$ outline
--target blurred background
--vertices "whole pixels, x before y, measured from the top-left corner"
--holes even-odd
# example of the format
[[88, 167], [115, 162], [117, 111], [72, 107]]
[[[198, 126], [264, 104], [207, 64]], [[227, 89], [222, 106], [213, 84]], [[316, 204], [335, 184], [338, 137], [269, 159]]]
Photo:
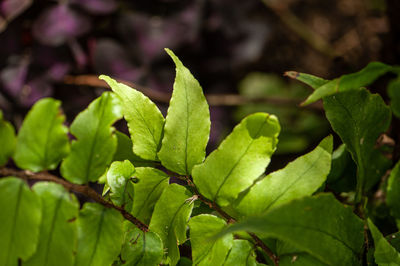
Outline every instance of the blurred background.
[[[252, 112], [265, 111], [277, 115], [283, 127], [274, 167], [281, 167], [280, 163], [307, 151], [329, 133], [329, 126], [319, 103], [303, 109], [298, 105], [312, 90], [283, 76], [284, 71], [293, 70], [313, 74], [327, 79], [358, 70], [371, 61], [380, 61], [391, 64], [398, 64], [400, 56], [400, 0], [248, 0], [244, 1], [224, 0], [186, 0], [131, 1], [113, 0], [61, 0], [57, 1], [35, 0], [2, 0], [0, 8], [0, 107], [9, 121], [19, 127], [28, 109], [40, 98], [49, 96], [62, 100], [68, 123], [107, 87], [96, 78], [100, 74], [106, 74], [132, 85], [142, 91], [157, 103], [165, 115], [175, 75], [174, 65], [162, 48], [167, 47], [173, 50], [199, 81], [207, 95], [211, 106], [212, 131], [209, 150], [213, 149], [243, 117]], [[126, 125], [120, 122], [116, 125], [121, 131], [126, 131]], [[376, 87], [374, 91], [380, 91], [385, 98], [384, 88]]]

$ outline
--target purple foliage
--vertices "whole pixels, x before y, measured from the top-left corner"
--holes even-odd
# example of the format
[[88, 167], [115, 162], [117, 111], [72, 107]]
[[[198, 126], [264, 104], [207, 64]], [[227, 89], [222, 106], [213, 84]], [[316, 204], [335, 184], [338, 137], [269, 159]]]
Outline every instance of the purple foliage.
[[79, 6], [84, 9], [90, 13], [95, 14], [107, 14], [113, 12], [117, 8], [117, 4], [116, 1], [112, 0], [71, 0], [70, 2]]
[[43, 12], [33, 26], [33, 34], [36, 39], [43, 44], [55, 46], [60, 45], [64, 43], [68, 40], [79, 36], [87, 32], [90, 28], [90, 21], [84, 16], [80, 14], [76, 11], [71, 9], [67, 4], [61, 4], [56, 6], [49, 8]]

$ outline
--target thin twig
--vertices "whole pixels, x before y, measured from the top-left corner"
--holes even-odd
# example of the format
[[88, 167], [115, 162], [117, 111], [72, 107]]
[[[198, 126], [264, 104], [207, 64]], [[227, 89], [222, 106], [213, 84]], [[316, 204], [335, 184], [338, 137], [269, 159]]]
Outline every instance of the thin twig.
[[[234, 218], [224, 211], [213, 201], [211, 201], [206, 198], [199, 192], [197, 188], [189, 177], [186, 177], [187, 184], [191, 187], [192, 187], [195, 193], [201, 201], [220, 214], [228, 223], [233, 223], [237, 221]], [[260, 247], [268, 256], [271, 259], [275, 266], [279, 266], [279, 257], [271, 251], [267, 245], [255, 234], [250, 232], [247, 232], [252, 238], [255, 242], [256, 246]]]
[[289, 29], [295, 33], [302, 39], [306, 42], [313, 48], [323, 54], [331, 58], [336, 57], [337, 53], [333, 47], [320, 35], [313, 31], [296, 16], [290, 11], [286, 5], [281, 3], [281, 1], [262, 0], [265, 6], [274, 12]]
[[117, 206], [107, 201], [102, 197], [92, 188], [86, 185], [79, 185], [71, 183], [54, 175], [47, 173], [42, 172], [38, 173], [34, 173], [29, 171], [17, 170], [9, 168], [0, 168], [0, 177], [13, 176], [27, 180], [32, 180], [49, 181], [63, 185], [67, 190], [75, 192], [82, 194], [98, 203], [99, 203], [106, 207], [115, 209], [121, 213], [124, 217], [135, 225], [144, 232], [148, 232], [148, 226], [128, 212], [122, 207]]
[[[300, 106], [301, 100], [278, 97], [263, 97], [251, 98], [236, 94], [207, 94], [206, 97], [210, 106], [237, 106], [260, 103], [284, 106]], [[83, 75], [73, 76], [67, 75], [64, 79], [64, 83], [70, 85], [85, 86], [94, 87], [109, 88], [106, 82], [98, 79], [98, 77], [94, 75]], [[170, 93], [157, 91], [134, 83], [122, 80], [117, 81], [127, 85], [140, 91], [154, 101], [162, 103], [169, 103], [171, 97]], [[317, 103], [304, 107], [307, 109], [321, 111], [323, 110], [322, 105]]]

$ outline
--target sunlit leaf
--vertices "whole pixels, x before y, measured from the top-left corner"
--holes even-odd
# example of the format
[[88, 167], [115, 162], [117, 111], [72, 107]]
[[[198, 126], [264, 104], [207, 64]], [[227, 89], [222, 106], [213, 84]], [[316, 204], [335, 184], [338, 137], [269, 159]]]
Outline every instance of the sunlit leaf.
[[4, 120], [3, 119], [3, 115], [0, 109], [0, 148], [1, 146], [0, 153], [0, 166], [6, 164], [8, 160], [12, 155], [14, 151], [16, 143], [16, 139], [14, 127], [8, 122]]
[[196, 166], [193, 170], [193, 180], [202, 195], [211, 200], [216, 201], [219, 205], [223, 206], [227, 205], [237, 198], [239, 193], [249, 187], [259, 176], [263, 174], [277, 145], [280, 128], [278, 120], [275, 116], [264, 113], [257, 113], [244, 118], [240, 124], [236, 126], [230, 135], [222, 142], [218, 148], [207, 157], [204, 163]]
[[124, 240], [121, 252], [121, 258], [124, 263], [123, 265], [132, 266], [139, 266], [158, 265], [161, 263], [163, 256], [163, 245], [161, 240], [157, 234], [153, 232], [147, 232], [145, 233], [131, 224], [126, 225], [128, 228], [125, 233]]
[[19, 265], [18, 260], [26, 261], [36, 250], [39, 238], [39, 230], [42, 217], [40, 198], [33, 192], [29, 188], [23, 180], [13, 177], [7, 177], [0, 180], [0, 230], [1, 234], [0, 241], [0, 265], [15, 266]]
[[192, 250], [193, 265], [222, 265], [227, 255], [233, 244], [233, 237], [230, 233], [219, 239], [212, 239], [218, 233], [226, 226], [226, 222], [220, 218], [212, 215], [203, 214], [192, 218], [189, 223], [190, 233], [190, 239]]
[[245, 216], [263, 213], [269, 209], [303, 196], [308, 196], [315, 192], [325, 181], [330, 170], [331, 156], [333, 143], [331, 135], [322, 141], [312, 152], [298, 158], [294, 161], [290, 163], [284, 168], [268, 175], [254, 185], [236, 204], [235, 209]]
[[117, 257], [121, 249], [123, 238], [122, 224], [123, 220], [122, 215], [114, 209], [107, 208], [101, 205], [94, 203], [85, 203], [79, 214], [77, 221], [78, 235], [78, 240], [76, 252], [76, 258], [75, 265], [78, 266], [106, 266], [110, 265]]
[[42, 203], [42, 222], [40, 226], [40, 233], [39, 240], [36, 252], [24, 265], [29, 266], [50, 266], [55, 265], [66, 266], [73, 265], [74, 259], [75, 246], [77, 239], [77, 233], [75, 220], [79, 211], [79, 204], [75, 196], [67, 192], [61, 185], [48, 182], [41, 182], [33, 185], [33, 190], [39, 197]]
[[124, 84], [119, 83], [107, 76], [101, 74], [100, 78], [106, 81], [115, 93], [120, 97], [122, 104], [122, 110], [125, 118], [128, 123], [128, 127], [130, 132], [133, 145], [133, 152], [137, 155], [144, 159], [151, 160], [158, 160], [157, 153], [160, 147], [164, 123], [164, 118], [158, 108], [150, 99], [140, 92]]
[[205, 149], [209, 138], [210, 128], [210, 119], [209, 108], [200, 85], [190, 72], [175, 55], [171, 50], [166, 49], [167, 53], [171, 56], [176, 66], [176, 75], [173, 92], [169, 107], [164, 129], [164, 135], [161, 148], [158, 154], [162, 164], [168, 169], [182, 175], [189, 175], [194, 165], [203, 162], [205, 155]]
[[194, 204], [189, 200], [192, 196], [188, 190], [182, 186], [175, 184], [170, 184], [164, 191], [155, 206], [149, 227], [150, 230], [158, 234], [163, 242], [163, 246], [167, 249], [167, 258], [166, 263], [170, 263], [172, 265], [176, 265], [179, 260], [180, 256], [178, 245], [182, 244], [187, 240], [186, 236], [187, 224], [189, 218]]
[[71, 125], [71, 133], [78, 139], [72, 142], [71, 151], [69, 155], [63, 162], [61, 166], [61, 173], [66, 179], [74, 183], [83, 184], [91, 181], [95, 181], [103, 174], [110, 163], [113, 157], [117, 147], [117, 138], [114, 133], [114, 129], [111, 125], [122, 116], [118, 100], [115, 95], [109, 92], [105, 92], [98, 98], [91, 103], [88, 108], [79, 114], [75, 119]]
[[15, 162], [20, 168], [30, 170], [36, 172], [44, 170], [48, 170], [55, 169], [60, 161], [69, 153], [69, 143], [67, 134], [68, 130], [63, 124], [65, 117], [60, 111], [61, 102], [50, 98], [46, 98], [37, 102], [28, 113], [18, 133], [16, 149], [13, 157]]

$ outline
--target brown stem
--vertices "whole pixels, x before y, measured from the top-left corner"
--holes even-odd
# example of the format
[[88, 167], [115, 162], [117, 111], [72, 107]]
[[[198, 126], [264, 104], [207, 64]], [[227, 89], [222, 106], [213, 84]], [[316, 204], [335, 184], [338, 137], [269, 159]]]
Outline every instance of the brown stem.
[[[210, 106], [238, 106], [242, 105], [260, 103], [284, 106], [299, 106], [301, 102], [300, 100], [277, 97], [265, 97], [251, 98], [235, 94], [209, 94], [205, 96]], [[98, 79], [98, 77], [94, 75], [81, 75], [77, 76], [67, 76], [63, 79], [66, 84], [73, 85], [87, 86], [94, 87], [109, 88], [106, 82]], [[169, 103], [171, 95], [168, 93], [156, 91], [134, 83], [121, 80], [118, 81], [138, 90], [142, 92], [147, 96], [154, 101], [162, 103]], [[314, 104], [304, 107], [311, 110], [321, 111], [323, 110], [322, 105]]]
[[107, 201], [102, 197], [92, 188], [86, 185], [79, 185], [71, 183], [65, 180], [51, 174], [42, 172], [38, 173], [34, 173], [29, 171], [17, 170], [9, 168], [0, 168], [0, 177], [13, 176], [27, 180], [32, 180], [49, 181], [63, 185], [67, 190], [75, 192], [82, 194], [98, 203], [99, 203], [106, 207], [115, 209], [121, 213], [124, 217], [138, 227], [141, 231], [148, 232], [148, 226], [139, 220], [128, 212], [122, 207], [117, 206]]
[[[199, 192], [196, 187], [192, 181], [189, 177], [186, 177], [187, 184], [192, 187], [194, 191], [198, 196], [198, 197], [201, 201], [220, 214], [228, 223], [233, 223], [237, 221], [234, 218], [224, 211], [213, 201], [211, 201], [206, 198], [201, 194]], [[279, 266], [279, 257], [272, 252], [269, 248], [256, 234], [249, 232], [247, 232], [252, 238], [255, 242], [256, 246], [260, 247], [268, 256], [273, 262], [275, 266]]]

